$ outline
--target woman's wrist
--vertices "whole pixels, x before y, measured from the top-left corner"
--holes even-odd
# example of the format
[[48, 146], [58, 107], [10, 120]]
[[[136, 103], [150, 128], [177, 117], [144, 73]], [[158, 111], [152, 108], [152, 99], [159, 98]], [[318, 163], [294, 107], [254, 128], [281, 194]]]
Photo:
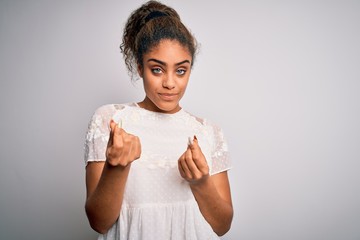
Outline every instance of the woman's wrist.
[[112, 161], [108, 159], [106, 159], [105, 166], [106, 168], [111, 170], [113, 169], [124, 170], [128, 168], [130, 168], [131, 164], [131, 162], [130, 162], [126, 164], [112, 164], [113, 161]]
[[209, 175], [206, 175], [208, 176], [204, 176], [202, 179], [195, 181], [193, 181], [189, 182], [191, 189], [197, 191], [206, 189], [211, 186], [212, 182], [212, 181]]

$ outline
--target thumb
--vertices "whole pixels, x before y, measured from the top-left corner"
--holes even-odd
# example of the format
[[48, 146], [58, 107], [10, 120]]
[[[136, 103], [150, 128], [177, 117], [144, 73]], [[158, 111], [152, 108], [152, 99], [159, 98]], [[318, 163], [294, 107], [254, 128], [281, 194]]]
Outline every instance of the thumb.
[[109, 137], [108, 146], [111, 146], [113, 143], [113, 137], [116, 125], [116, 123], [112, 118], [110, 121], [109, 128], [110, 126], [110, 130]]
[[192, 157], [199, 170], [201, 167], [204, 160], [206, 163], [206, 159], [205, 159], [201, 149], [199, 145], [197, 137], [194, 135], [193, 139], [189, 138], [189, 141], [192, 140], [188, 147], [189, 148], [191, 152]]
[[195, 134], [193, 137], [189, 137], [188, 140], [188, 147], [189, 147], [191, 151], [196, 151], [200, 149], [197, 137], [196, 136]]

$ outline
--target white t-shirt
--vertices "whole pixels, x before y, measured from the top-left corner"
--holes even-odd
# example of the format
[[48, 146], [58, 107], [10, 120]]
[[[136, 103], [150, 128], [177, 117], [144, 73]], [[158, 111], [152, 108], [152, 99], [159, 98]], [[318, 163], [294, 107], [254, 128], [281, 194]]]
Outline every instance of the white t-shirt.
[[174, 114], [161, 113], [149, 111], [140, 107], [135, 103], [127, 104], [109, 104], [98, 108], [91, 119], [86, 137], [85, 150], [85, 163], [96, 161], [105, 161], [105, 153], [110, 131], [109, 123], [112, 118], [116, 122], [122, 121], [122, 126], [124, 130], [140, 138], [141, 146], [141, 157], [132, 163], [126, 184], [123, 201], [119, 218], [106, 234], [100, 235], [98, 239], [119, 240], [131, 239], [156, 240], [161, 239], [182, 240], [187, 239], [192, 240], [219, 239], [201, 213], [188, 183], [181, 177], [177, 166], [179, 157], [187, 150], [188, 138], [196, 135], [202, 151], [205, 156], [209, 166], [211, 175], [231, 169], [227, 146], [221, 129], [205, 120], [195, 117], [182, 109]]

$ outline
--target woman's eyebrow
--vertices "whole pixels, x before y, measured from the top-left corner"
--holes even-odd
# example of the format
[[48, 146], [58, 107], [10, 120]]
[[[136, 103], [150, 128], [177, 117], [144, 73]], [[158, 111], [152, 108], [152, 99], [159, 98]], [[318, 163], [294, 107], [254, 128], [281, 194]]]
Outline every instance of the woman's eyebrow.
[[[157, 59], [151, 58], [150, 60], [149, 58], [147, 62], [153, 61], [164, 66], [168, 66], [167, 65], [166, 63], [162, 61]], [[186, 60], [182, 61], [178, 63], [174, 64], [177, 66], [185, 63], [189, 63], [190, 65], [190, 61], [189, 60]]]
[[153, 61], [162, 65], [166, 66], [167, 64], [164, 62], [157, 59], [151, 58], [150, 60], [149, 58], [147, 62]]
[[190, 61], [189, 60], [185, 60], [183, 61], [182, 61], [178, 63], [175, 64], [176, 66], [181, 65], [185, 63], [189, 63], [190, 65]]

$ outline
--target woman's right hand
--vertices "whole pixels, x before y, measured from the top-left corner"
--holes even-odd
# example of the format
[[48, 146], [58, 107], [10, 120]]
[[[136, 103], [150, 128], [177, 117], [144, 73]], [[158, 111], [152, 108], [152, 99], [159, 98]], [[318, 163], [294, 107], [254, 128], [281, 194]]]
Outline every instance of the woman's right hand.
[[125, 167], [135, 160], [140, 158], [141, 152], [141, 146], [140, 141], [138, 137], [128, 133], [123, 129], [119, 127], [117, 123], [111, 120], [110, 125], [110, 134], [106, 152], [106, 159], [107, 163], [111, 166], [118, 167]]

